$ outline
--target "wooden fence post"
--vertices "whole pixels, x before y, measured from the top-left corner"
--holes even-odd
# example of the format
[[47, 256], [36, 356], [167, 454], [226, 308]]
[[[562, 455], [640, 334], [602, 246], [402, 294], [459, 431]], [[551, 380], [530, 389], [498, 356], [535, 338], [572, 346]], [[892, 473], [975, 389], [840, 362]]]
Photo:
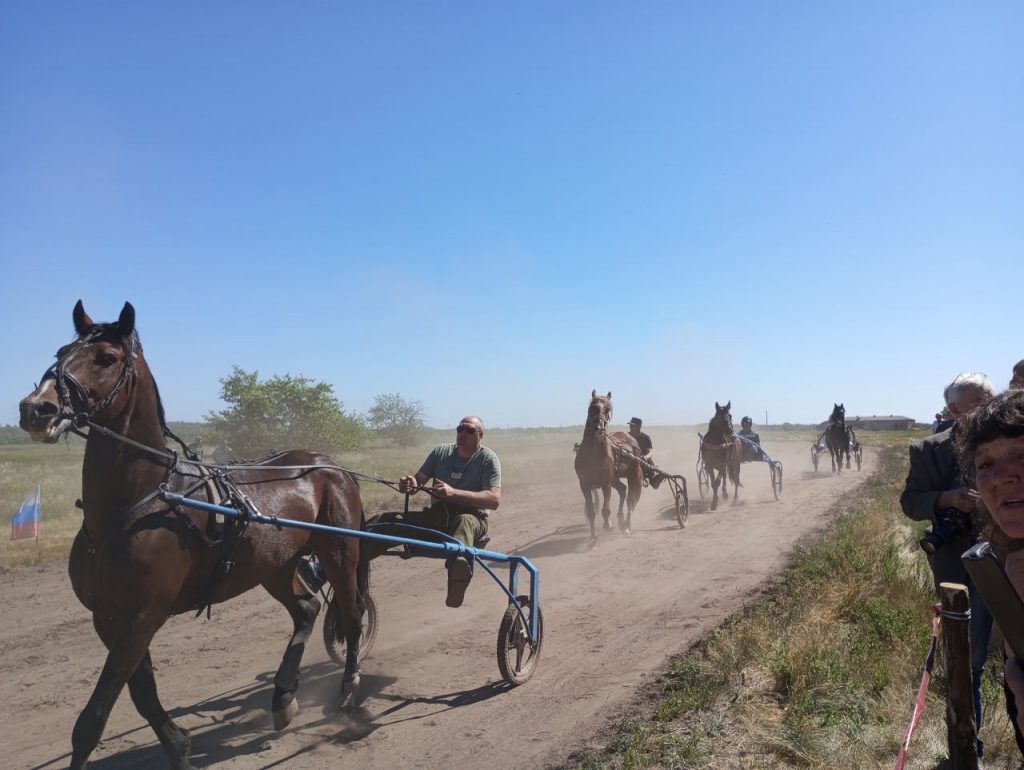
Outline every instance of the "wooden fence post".
[[966, 586], [956, 583], [941, 583], [939, 587], [941, 602], [941, 623], [947, 684], [946, 711], [949, 756], [954, 770], [978, 770], [977, 742], [969, 630], [970, 612], [969, 594]]

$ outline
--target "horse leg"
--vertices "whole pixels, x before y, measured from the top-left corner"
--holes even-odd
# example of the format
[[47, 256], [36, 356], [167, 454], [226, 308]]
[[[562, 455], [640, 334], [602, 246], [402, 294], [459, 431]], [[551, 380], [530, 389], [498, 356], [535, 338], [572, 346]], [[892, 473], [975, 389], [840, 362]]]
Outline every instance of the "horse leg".
[[626, 485], [623, 484], [622, 481], [616, 478], [611, 481], [611, 486], [614, 487], [618, 495], [619, 501], [617, 515], [617, 523], [620, 530], [624, 530], [628, 529], [626, 525], [623, 513], [626, 497]]
[[348, 547], [334, 560], [329, 560], [324, 566], [333, 591], [333, 600], [338, 610], [339, 623], [346, 640], [346, 661], [338, 707], [342, 710], [354, 709], [360, 681], [359, 653], [362, 633], [362, 622], [365, 609], [365, 599], [369, 591], [369, 561], [359, 561], [359, 542], [346, 540], [341, 547]]
[[713, 511], [717, 510], [718, 498], [718, 489], [720, 477], [716, 472], [715, 468], [713, 466], [708, 468], [708, 474], [710, 479], [713, 495], [712, 501], [709, 509]]
[[156, 734], [169, 758], [173, 770], [192, 770], [193, 766], [188, 761], [191, 744], [191, 740], [188, 731], [178, 726], [165, 711], [159, 700], [150, 655], [148, 650], [139, 665], [128, 681], [128, 685], [131, 698], [141, 716], [147, 721]]
[[295, 696], [298, 686], [299, 668], [306, 644], [311, 634], [320, 609], [320, 602], [314, 595], [304, 590], [296, 596], [293, 580], [295, 565], [294, 559], [289, 569], [281, 570], [263, 584], [265, 589], [287, 609], [293, 621], [293, 632], [274, 679], [275, 688], [271, 708], [274, 730], [283, 730], [298, 712], [298, 703]]
[[596, 539], [595, 518], [596, 520], [596, 502], [594, 498], [596, 494], [596, 489], [588, 487], [581, 480], [580, 486], [585, 502], [585, 516], [590, 526], [591, 534], [591, 539]]
[[[131, 618], [116, 628], [107, 628], [101, 636], [108, 645], [108, 654], [95, 688], [89, 700], [77, 719], [72, 732], [72, 756], [70, 766], [71, 770], [83, 770], [90, 755], [98, 744], [112, 709], [124, 686], [140, 666], [155, 632], [167, 615], [160, 615], [160, 623], [147, 622], [139, 617]], [[173, 770], [191, 770], [186, 757], [169, 753]]]
[[603, 528], [606, 532], [612, 529], [610, 523], [611, 510], [610, 503], [612, 481], [602, 486], [603, 500], [602, 510]]
[[627, 508], [625, 534], [630, 534], [631, 530], [631, 516], [638, 502], [640, 496], [643, 483], [643, 476], [639, 474], [639, 477], [635, 476], [630, 478], [627, 499]]

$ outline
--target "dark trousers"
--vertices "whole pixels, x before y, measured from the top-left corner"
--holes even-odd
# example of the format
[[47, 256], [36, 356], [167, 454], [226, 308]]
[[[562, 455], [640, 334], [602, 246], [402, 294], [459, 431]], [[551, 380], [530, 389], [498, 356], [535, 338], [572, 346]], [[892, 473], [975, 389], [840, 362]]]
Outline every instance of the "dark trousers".
[[[401, 523], [443, 532], [450, 535], [463, 544], [471, 546], [487, 532], [487, 518], [474, 513], [453, 511], [442, 505], [405, 512], [387, 512], [367, 520], [367, 526], [373, 526], [382, 534], [425, 540], [439, 540], [428, 533], [411, 530], [401, 527], [392, 528], [385, 525]], [[361, 545], [364, 558], [373, 559], [394, 546], [384, 543], [365, 541]]]

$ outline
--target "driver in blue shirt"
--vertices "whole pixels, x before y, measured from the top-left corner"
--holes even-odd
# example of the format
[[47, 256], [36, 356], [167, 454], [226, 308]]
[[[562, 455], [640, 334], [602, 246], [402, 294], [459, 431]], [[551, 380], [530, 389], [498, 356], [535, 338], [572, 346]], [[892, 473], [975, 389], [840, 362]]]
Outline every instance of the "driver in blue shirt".
[[750, 461], [762, 461], [766, 459], [765, 453], [760, 447], [760, 439], [759, 434], [752, 430], [752, 420], [748, 415], [741, 418], [741, 430], [736, 434], [743, 439], [741, 459], [745, 462]]

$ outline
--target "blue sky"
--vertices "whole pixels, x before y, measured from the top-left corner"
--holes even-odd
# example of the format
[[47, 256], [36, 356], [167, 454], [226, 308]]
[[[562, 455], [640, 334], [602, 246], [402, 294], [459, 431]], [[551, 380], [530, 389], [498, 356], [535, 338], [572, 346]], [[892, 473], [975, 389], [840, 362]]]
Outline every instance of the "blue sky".
[[7, 4], [0, 32], [0, 264], [2, 270], [0, 424], [17, 422], [17, 405], [71, 333], [71, 308], [79, 297], [96, 320], [113, 320], [128, 299], [171, 419], [197, 419], [219, 407], [219, 382], [233, 367], [326, 380], [349, 410], [366, 411], [376, 394], [396, 392], [425, 404], [429, 424], [444, 427], [473, 412], [495, 427], [582, 424], [591, 390], [612, 391], [618, 423], [636, 414], [657, 425], [707, 421], [717, 399], [769, 423], [821, 421], [840, 400], [851, 415], [900, 413], [926, 420], [938, 409], [944, 383], [961, 370], [985, 371], [1001, 389], [1024, 350], [1018, 317], [1024, 266], [1024, 7], [1017, 3], [566, 3], [180, 3]]

